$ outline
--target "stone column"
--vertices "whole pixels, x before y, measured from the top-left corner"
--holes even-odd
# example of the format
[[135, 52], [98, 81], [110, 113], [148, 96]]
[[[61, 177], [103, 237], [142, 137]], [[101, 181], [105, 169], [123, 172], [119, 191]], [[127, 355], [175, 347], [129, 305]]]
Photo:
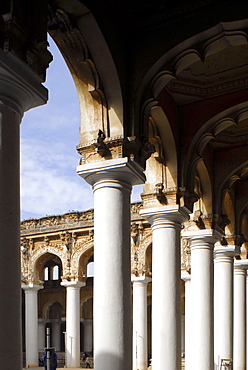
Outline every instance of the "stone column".
[[182, 275], [182, 279], [185, 283], [185, 370], [190, 370], [190, 366], [191, 348], [191, 322], [192, 318], [191, 313], [192, 315], [191, 308], [191, 275], [186, 273]]
[[133, 291], [133, 370], [147, 370], [148, 365], [147, 342], [147, 285], [151, 280], [151, 278], [144, 276], [137, 277], [132, 275]]
[[38, 105], [45, 103], [47, 96], [47, 90], [42, 86], [38, 77], [20, 60], [16, 57], [14, 53], [5, 52], [0, 48], [0, 164], [0, 238], [1, 242], [0, 255], [0, 279], [1, 283], [0, 288], [0, 320], [1, 334], [0, 338], [1, 358], [1, 367], [4, 369], [20, 369], [22, 365], [21, 324], [21, 306], [20, 245], [20, 186], [19, 182], [20, 174], [19, 141], [19, 127], [24, 111]]
[[130, 251], [130, 197], [132, 186], [144, 182], [145, 177], [140, 166], [126, 158], [121, 158], [78, 166], [78, 174], [93, 186], [94, 196], [94, 357], [95, 370], [130, 370], [132, 365], [131, 314], [131, 283], [130, 278], [131, 274]]
[[191, 340], [192, 346], [190, 363], [191, 367], [191, 370], [199, 370], [199, 366], [203, 370], [214, 370], [214, 335], [213, 312], [214, 314], [213, 299], [214, 284], [213, 275], [213, 253], [214, 243], [221, 238], [221, 234], [215, 230], [209, 229], [205, 229], [201, 230], [183, 232], [183, 237], [189, 240], [191, 251], [191, 293], [192, 303], [191, 307], [192, 317]]
[[38, 348], [39, 352], [42, 352], [46, 346], [45, 339], [46, 341], [45, 334], [45, 329], [46, 321], [45, 321], [42, 319], [38, 319]]
[[180, 246], [180, 236], [181, 224], [188, 218], [188, 211], [175, 205], [144, 209], [140, 213], [151, 225], [153, 234], [152, 265], [152, 348], [152, 365], [154, 369], [167, 370], [177, 370], [181, 369], [181, 269]]
[[83, 320], [84, 330], [84, 351], [88, 353], [92, 353], [93, 347], [93, 319], [85, 319]]
[[39, 351], [38, 344], [38, 290], [43, 289], [43, 286], [31, 284], [27, 285], [22, 285], [22, 288], [25, 292], [25, 327], [26, 349], [26, 367], [31, 367], [38, 366], [38, 355]]
[[248, 268], [248, 260], [235, 260], [234, 263], [234, 310], [233, 329], [234, 333], [233, 340], [233, 370], [246, 370], [246, 271]]
[[85, 283], [76, 281], [72, 281], [68, 282], [62, 282], [61, 285], [66, 287], [66, 333], [65, 348], [66, 366], [70, 368], [71, 367], [80, 367], [80, 288], [85, 285]]
[[216, 246], [214, 252], [214, 329], [214, 355], [215, 369], [219, 369], [221, 359], [233, 359], [233, 258], [236, 253], [234, 246]]
[[61, 326], [61, 320], [59, 319], [53, 319], [52, 321], [51, 319], [52, 331], [52, 346], [56, 348], [56, 351], [60, 351], [61, 349], [61, 334], [60, 330]]

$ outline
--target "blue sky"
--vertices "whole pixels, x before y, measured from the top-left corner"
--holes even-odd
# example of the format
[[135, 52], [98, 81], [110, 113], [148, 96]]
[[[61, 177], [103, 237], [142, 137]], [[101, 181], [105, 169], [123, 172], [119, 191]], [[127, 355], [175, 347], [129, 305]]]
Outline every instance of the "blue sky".
[[[79, 142], [79, 122], [80, 118], [78, 99], [74, 84], [68, 69], [53, 41], [49, 40], [51, 53], [54, 59], [47, 72], [47, 79], [45, 85], [49, 91], [49, 99], [47, 104], [33, 109], [25, 113], [21, 126], [21, 220], [33, 217], [42, 217], [46, 215], [59, 214], [74, 210], [85, 210], [93, 207], [93, 196], [91, 187], [81, 178], [77, 175], [76, 170], [80, 157], [76, 150], [76, 146]], [[133, 191], [132, 201], [139, 200], [140, 186]]]

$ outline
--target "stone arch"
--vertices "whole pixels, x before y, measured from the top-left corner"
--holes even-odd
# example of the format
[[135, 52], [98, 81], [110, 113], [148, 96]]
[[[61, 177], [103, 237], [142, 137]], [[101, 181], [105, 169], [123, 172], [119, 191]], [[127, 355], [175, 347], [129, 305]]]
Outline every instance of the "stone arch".
[[[185, 133], [190, 126], [189, 135], [186, 141], [176, 142], [174, 153], [182, 154], [178, 169], [174, 166], [177, 170], [176, 185], [185, 189], [185, 203], [191, 211], [194, 200], [194, 187], [196, 170], [200, 161], [204, 160], [205, 150], [210, 141], [214, 141], [217, 136], [230, 126], [237, 124], [235, 115], [242, 110], [247, 109], [247, 102], [245, 96], [235, 101], [226, 101], [221, 104], [215, 104], [213, 110], [207, 108], [207, 98], [212, 97], [209, 89], [205, 89], [206, 82], [211, 85], [215, 75], [226, 73], [246, 64], [243, 59], [239, 61], [234, 56], [241, 52], [243, 56], [248, 55], [247, 35], [245, 31], [247, 20], [243, 22], [235, 22], [235, 26], [231, 23], [220, 23], [213, 27], [189, 38], [166, 53], [151, 67], [144, 78], [139, 91], [139, 103], [147, 94], [147, 84], [151, 88], [152, 98], [145, 104], [150, 107], [160, 104], [167, 115], [168, 110], [176, 112], [171, 121], [171, 125], [180, 126], [180, 120], [184, 120]], [[195, 106], [197, 106], [197, 113], [192, 121]], [[201, 101], [205, 104], [204, 108], [200, 109]], [[165, 103], [162, 105], [161, 95]], [[182, 143], [183, 147], [179, 148]]]
[[64, 315], [64, 309], [61, 303], [57, 301], [49, 301], [44, 308], [45, 309], [44, 316], [47, 319], [61, 319]]
[[146, 273], [151, 274], [152, 270], [152, 264], [151, 266], [152, 259], [151, 261], [152, 249], [152, 234], [151, 232], [143, 238], [140, 242], [139, 247], [139, 264], [145, 267], [143, 267], [143, 268]]
[[59, 301], [58, 299], [51, 299], [44, 304], [42, 311], [42, 318], [45, 319], [60, 319], [63, 317], [65, 317], [65, 309], [64, 309], [62, 300]]
[[[97, 140], [99, 129], [103, 132], [106, 137], [115, 137], [119, 136], [123, 137], [123, 112], [122, 97], [119, 80], [114, 62], [103, 36], [93, 16], [85, 6], [81, 3], [77, 19], [70, 18], [66, 12], [60, 9], [54, 10], [50, 9], [50, 18], [48, 26], [49, 33], [58, 47], [66, 62], [74, 80], [78, 94], [81, 114], [80, 125], [80, 144], [78, 148], [80, 151], [80, 146], [89, 146], [95, 144]], [[111, 75], [111, 81], [109, 81], [109, 75]], [[102, 85], [105, 88], [103, 93]]]
[[87, 297], [86, 299], [81, 302], [81, 313], [80, 317], [86, 319], [93, 319], [93, 297]]
[[50, 260], [54, 261], [54, 263], [60, 266], [61, 274], [62, 276], [63, 274], [63, 264], [61, 258], [56, 253], [56, 251], [52, 250], [54, 251], [47, 251], [40, 254], [37, 253], [37, 254], [33, 260], [33, 269], [34, 275], [38, 281], [44, 282], [44, 267], [47, 261], [48, 262]]
[[195, 192], [198, 196], [198, 200], [194, 203], [193, 211], [199, 211], [203, 214], [211, 214], [212, 212], [212, 188], [209, 174], [205, 164], [202, 159], [202, 161], [197, 162], [197, 165], [195, 179], [194, 194]]
[[161, 183], [166, 188], [174, 188], [177, 184], [177, 153], [175, 141], [168, 117], [165, 114], [160, 106], [156, 105], [151, 106], [149, 104], [145, 109], [149, 111], [145, 114], [150, 116], [149, 121], [148, 139], [153, 145], [155, 149], [154, 153], [152, 153], [146, 164], [146, 173], [147, 181], [144, 189], [148, 188], [148, 191], [154, 191], [155, 185]]
[[223, 194], [223, 209], [223, 214], [226, 215], [230, 223], [227, 224], [225, 228], [225, 234], [228, 235], [234, 235], [235, 233], [235, 212], [232, 194], [231, 194], [230, 190], [225, 190]]
[[241, 253], [244, 253], [247, 260], [248, 256], [248, 206], [246, 206], [245, 210], [241, 218], [241, 234], [243, 235], [244, 239], [244, 240], [241, 247]]
[[78, 274], [78, 276], [82, 278], [86, 278], [87, 272], [87, 265], [90, 258], [94, 253], [94, 244], [93, 240], [91, 240], [87, 242], [80, 242], [76, 247], [76, 249], [72, 256], [71, 263], [71, 269], [73, 274]]

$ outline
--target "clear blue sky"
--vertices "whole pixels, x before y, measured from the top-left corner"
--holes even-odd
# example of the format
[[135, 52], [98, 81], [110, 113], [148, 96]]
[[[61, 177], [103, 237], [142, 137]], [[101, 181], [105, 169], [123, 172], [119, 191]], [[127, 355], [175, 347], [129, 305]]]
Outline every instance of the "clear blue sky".
[[[65, 63], [53, 41], [49, 40], [51, 53], [54, 59], [47, 72], [47, 80], [45, 84], [49, 91], [49, 99], [46, 105], [31, 110], [25, 113], [21, 126], [21, 219], [64, 213], [74, 210], [85, 210], [93, 207], [93, 197], [91, 187], [81, 178], [77, 175], [76, 170], [80, 157], [75, 148], [79, 141], [79, 107], [77, 93], [69, 71]], [[139, 193], [142, 187], [136, 187], [132, 200], [139, 200]]]

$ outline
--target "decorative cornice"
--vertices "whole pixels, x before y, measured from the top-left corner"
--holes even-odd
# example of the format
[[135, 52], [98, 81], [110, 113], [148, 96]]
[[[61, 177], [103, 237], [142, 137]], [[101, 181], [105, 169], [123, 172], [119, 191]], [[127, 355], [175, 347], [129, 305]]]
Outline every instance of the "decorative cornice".
[[[20, 227], [22, 237], [23, 235], [22, 243], [25, 243], [26, 238], [23, 237], [28, 234], [29, 234], [33, 231], [37, 232], [39, 231], [43, 233], [49, 228], [49, 231], [60, 230], [66, 232], [67, 229], [74, 228], [81, 228], [84, 226], [93, 227], [94, 216], [94, 212], [91, 208], [91, 210], [83, 211], [70, 212], [60, 215], [55, 215], [47, 216], [39, 218], [32, 218], [22, 221]], [[131, 204], [131, 219], [141, 218], [139, 213], [142, 208], [142, 202], [136, 202]]]
[[242, 90], [247, 89], [248, 83], [248, 77], [239, 78], [227, 81], [221, 83], [217, 83], [213, 84], [213, 83], [203, 86], [198, 83], [195, 83], [187, 81], [181, 81], [178, 79], [174, 79], [169, 82], [167, 86], [168, 91], [172, 94], [178, 94], [190, 97], [194, 97], [196, 99], [204, 99], [223, 95], [223, 93], [225, 94]]
[[71, 226], [76, 227], [81, 227], [83, 222], [84, 225], [93, 224], [94, 214], [94, 210], [90, 210], [83, 212], [72, 212], [66, 213], [62, 215], [55, 215], [47, 216], [40, 218], [33, 218], [26, 220], [22, 221], [20, 229], [22, 234], [26, 231], [31, 232], [31, 230], [37, 230], [43, 231], [48, 228], [52, 231], [54, 228], [59, 230], [63, 229], [67, 229], [71, 227]]

